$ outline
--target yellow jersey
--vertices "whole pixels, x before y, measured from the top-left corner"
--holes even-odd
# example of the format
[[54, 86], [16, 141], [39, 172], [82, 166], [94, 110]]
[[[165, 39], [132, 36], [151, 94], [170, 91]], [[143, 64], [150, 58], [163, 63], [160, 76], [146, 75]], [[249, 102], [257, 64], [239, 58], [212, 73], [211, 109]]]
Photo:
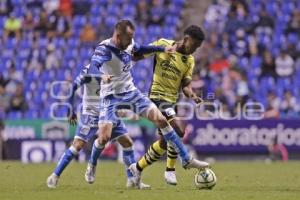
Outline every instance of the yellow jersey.
[[[154, 54], [154, 60], [153, 79], [150, 91], [150, 99], [154, 99], [163, 100], [172, 103], [176, 103], [178, 99], [179, 93], [181, 86], [182, 80], [187, 79], [192, 79], [192, 75], [195, 63], [193, 55], [185, 55], [178, 52], [171, 54], [166, 53], [162, 52], [159, 52]], [[151, 45], [160, 46], [172, 46], [175, 42], [175, 41], [162, 38], [152, 43]]]

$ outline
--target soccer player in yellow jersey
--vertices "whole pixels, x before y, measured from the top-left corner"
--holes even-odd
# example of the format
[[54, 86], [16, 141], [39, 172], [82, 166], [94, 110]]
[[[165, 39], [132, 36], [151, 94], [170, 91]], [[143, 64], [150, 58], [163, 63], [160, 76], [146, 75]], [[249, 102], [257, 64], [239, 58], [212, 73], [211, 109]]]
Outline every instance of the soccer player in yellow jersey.
[[[194, 100], [196, 104], [202, 103], [202, 99], [197, 96], [193, 91], [191, 85], [192, 75], [195, 63], [192, 55], [201, 45], [205, 37], [204, 33], [200, 27], [193, 25], [185, 29], [183, 38], [179, 41], [168, 40], [163, 38], [151, 44], [158, 46], [172, 47], [176, 48], [176, 52], [172, 54], [168, 54], [163, 52], [155, 53], [154, 58], [154, 70], [153, 81], [150, 92], [150, 98], [157, 106], [180, 137], [184, 137], [184, 128], [179, 125], [179, 121], [176, 117], [176, 103], [178, 99], [178, 95], [181, 89], [185, 96]], [[175, 171], [175, 163], [178, 155], [176, 151], [171, 145], [167, 145], [167, 144], [160, 133], [160, 139], [152, 144], [145, 155], [137, 162], [136, 167], [140, 172], [149, 165], [160, 159], [167, 150], [167, 164], [164, 176], [167, 183], [173, 185], [177, 185], [177, 181]]]

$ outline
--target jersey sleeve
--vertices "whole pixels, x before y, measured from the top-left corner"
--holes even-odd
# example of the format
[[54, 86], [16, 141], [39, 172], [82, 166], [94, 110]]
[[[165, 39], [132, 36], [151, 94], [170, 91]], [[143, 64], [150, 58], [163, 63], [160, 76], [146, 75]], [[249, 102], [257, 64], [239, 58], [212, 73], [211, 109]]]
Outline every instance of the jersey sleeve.
[[184, 75], [183, 79], [187, 79], [192, 80], [192, 76], [195, 64], [194, 57], [192, 56], [188, 59], [188, 63], [189, 67], [185, 74]]
[[98, 45], [95, 50], [93, 55], [91, 59], [90, 66], [90, 71], [97, 70], [99, 70], [101, 66], [103, 63], [108, 61], [111, 60], [111, 53], [109, 49], [104, 45]]
[[[167, 43], [164, 42], [164, 39], [160, 39], [158, 40], [157, 40], [149, 44], [149, 46], [161, 47], [165, 48], [167, 45], [168, 47]], [[151, 52], [153, 53], [148, 53], [144, 54], [145, 59], [147, 57], [149, 57], [155, 54], [156, 53], [158, 52]]]
[[68, 97], [68, 101], [72, 106], [73, 104], [74, 98], [76, 90], [81, 87], [84, 83], [88, 82], [91, 78], [88, 74], [88, 67], [86, 67], [88, 66], [84, 67], [82, 71], [80, 73], [75, 79], [73, 82], [71, 90], [71, 94], [69, 98]]
[[164, 46], [158, 45], [142, 45], [135, 43], [134, 46], [133, 51], [134, 55], [140, 56], [141, 55], [146, 55], [150, 54], [149, 55], [159, 52], [164, 52], [165, 48]]

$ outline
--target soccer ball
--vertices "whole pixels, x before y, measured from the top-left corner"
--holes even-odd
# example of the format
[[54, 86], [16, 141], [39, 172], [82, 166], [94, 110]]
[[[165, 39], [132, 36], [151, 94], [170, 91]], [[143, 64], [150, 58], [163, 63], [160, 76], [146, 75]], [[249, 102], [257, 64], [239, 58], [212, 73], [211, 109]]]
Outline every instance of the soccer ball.
[[199, 189], [211, 189], [216, 185], [217, 179], [215, 174], [211, 169], [207, 168], [206, 169], [202, 169], [198, 171], [195, 175], [194, 180], [195, 186]]

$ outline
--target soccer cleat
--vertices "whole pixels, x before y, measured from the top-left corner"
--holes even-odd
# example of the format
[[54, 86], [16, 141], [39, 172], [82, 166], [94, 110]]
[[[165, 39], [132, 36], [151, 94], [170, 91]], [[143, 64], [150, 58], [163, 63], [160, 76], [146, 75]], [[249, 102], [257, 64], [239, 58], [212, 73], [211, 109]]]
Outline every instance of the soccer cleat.
[[52, 173], [47, 179], [47, 184], [48, 188], [56, 188], [57, 184], [58, 184], [59, 176], [55, 175], [57, 174]]
[[137, 168], [136, 163], [134, 163], [130, 165], [129, 168], [128, 168], [133, 175], [133, 178], [135, 186], [138, 188], [141, 186], [141, 173]]
[[87, 168], [85, 174], [85, 179], [87, 183], [92, 184], [95, 182], [96, 166], [95, 166], [90, 163], [88, 163]]
[[167, 184], [173, 185], [177, 185], [177, 183], [176, 172], [174, 171], [165, 171], [164, 173], [164, 177]]
[[127, 179], [127, 182], [126, 187], [129, 189], [133, 188], [142, 189], [150, 189], [151, 187], [150, 185], [142, 183], [142, 181], [139, 186], [140, 187], [136, 187], [134, 178], [131, 178]]
[[196, 168], [197, 169], [203, 169], [209, 167], [209, 163], [202, 161], [200, 161], [194, 158], [191, 158], [187, 163], [183, 165], [183, 168], [186, 169]]

